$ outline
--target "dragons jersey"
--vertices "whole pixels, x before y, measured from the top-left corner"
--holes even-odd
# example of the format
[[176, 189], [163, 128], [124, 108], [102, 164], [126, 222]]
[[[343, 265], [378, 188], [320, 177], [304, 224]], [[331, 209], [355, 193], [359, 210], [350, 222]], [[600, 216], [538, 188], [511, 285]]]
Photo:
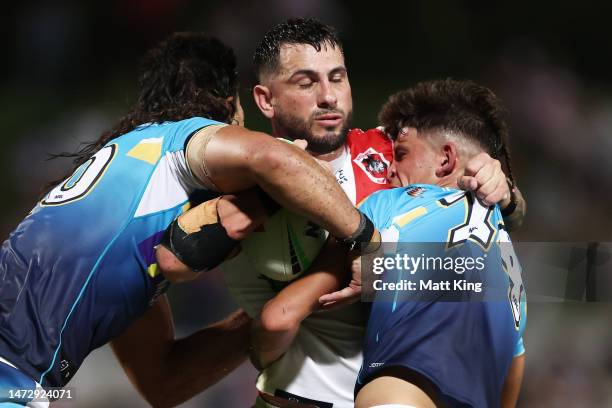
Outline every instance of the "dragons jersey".
[[[524, 353], [522, 335], [525, 325], [525, 294], [521, 276], [521, 269], [511, 244], [498, 207], [484, 207], [471, 193], [430, 185], [418, 184], [374, 193], [359, 209], [370, 218], [381, 233], [383, 242], [398, 242], [385, 249], [386, 257], [409, 256], [424, 261], [443, 259], [450, 267], [433, 266], [430, 271], [422, 266], [413, 273], [394, 266], [383, 272], [382, 282], [393, 283], [411, 281], [423, 291], [412, 292], [401, 285], [383, 293], [379, 283], [369, 319], [364, 347], [364, 362], [356, 387], [357, 391], [382, 368], [402, 366], [425, 376], [436, 385], [449, 406], [499, 407], [503, 384], [513, 357]], [[443, 282], [452, 281], [449, 286], [432, 290], [431, 282]], [[464, 267], [467, 258], [476, 263], [470, 267]], [[471, 284], [474, 289], [479, 282], [482, 290], [469, 290]]]
[[49, 192], [17, 227], [4, 243], [0, 252], [0, 355], [43, 386], [63, 386], [73, 375], [87, 355], [121, 333], [130, 323], [143, 314], [154, 298], [165, 290], [166, 283], [155, 265], [154, 249], [170, 222], [183, 212], [191, 192], [202, 187], [187, 166], [184, 151], [188, 138], [199, 129], [217, 122], [202, 118], [192, 118], [182, 121], [143, 125], [128, 133], [112, 140], [82, 165], [66, 180]]
[[[367, 312], [362, 304], [357, 303], [342, 309], [315, 313], [303, 321], [299, 332], [289, 349], [281, 358], [262, 372], [257, 380], [257, 388], [266, 393], [313, 403], [321, 407], [353, 407], [353, 388], [362, 360], [362, 348]], [[374, 191], [390, 187], [386, 179], [387, 168], [392, 160], [392, 143], [381, 130], [375, 129], [364, 131], [355, 128], [348, 133], [345, 149], [340, 157], [330, 163], [338, 181], [351, 200], [357, 204]], [[246, 254], [242, 253], [221, 266], [230, 291], [237, 302], [250, 316], [258, 316], [264, 304], [276, 294], [275, 286], [252, 270], [251, 263]]]
[[352, 129], [348, 134], [345, 148], [341, 156], [330, 163], [335, 174], [337, 180], [353, 203], [360, 203], [373, 192], [390, 187], [386, 179], [387, 170], [393, 158], [393, 149], [391, 141], [382, 130], [377, 128], [364, 131], [357, 129]]

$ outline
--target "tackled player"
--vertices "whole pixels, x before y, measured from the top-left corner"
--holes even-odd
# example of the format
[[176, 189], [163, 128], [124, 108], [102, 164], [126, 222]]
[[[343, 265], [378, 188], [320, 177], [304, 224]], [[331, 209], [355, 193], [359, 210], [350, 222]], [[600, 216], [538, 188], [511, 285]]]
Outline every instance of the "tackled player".
[[[386, 177], [386, 170], [392, 160], [391, 140], [379, 129], [364, 131], [356, 129], [347, 131], [352, 110], [351, 92], [341, 44], [334, 29], [315, 20], [296, 19], [287, 21], [272, 28], [257, 48], [255, 59], [259, 83], [253, 90], [255, 100], [262, 113], [271, 120], [274, 136], [308, 140], [308, 153], [330, 164], [339, 183], [354, 203], [360, 202], [372, 192], [389, 187]], [[240, 305], [253, 317], [258, 317], [264, 305], [271, 318], [258, 322], [254, 346], [259, 361], [265, 366], [256, 384], [260, 392], [258, 406], [275, 406], [287, 403], [288, 398], [306, 403], [344, 407], [353, 406], [353, 386], [362, 360], [361, 353], [365, 315], [358, 304], [342, 309], [318, 313], [304, 320], [318, 305], [318, 290], [335, 290], [341, 278], [333, 274], [310, 274], [291, 285], [277, 297], [274, 289], [257, 275], [262, 271], [254, 271], [247, 254], [242, 253], [222, 266], [230, 289]], [[509, 206], [508, 187], [499, 162], [484, 153], [475, 157], [468, 163], [460, 180], [467, 189], [475, 190], [479, 197], [492, 203], [503, 200], [502, 206]], [[252, 198], [238, 195], [219, 200], [218, 215], [230, 235], [241, 239], [264, 219], [264, 211]], [[315, 262], [312, 269], [326, 271], [325, 256]], [[524, 207], [523, 199], [518, 200], [518, 209], [512, 216], [520, 221]], [[248, 239], [258, 239], [256, 231]], [[240, 215], [239, 208], [247, 213]]]

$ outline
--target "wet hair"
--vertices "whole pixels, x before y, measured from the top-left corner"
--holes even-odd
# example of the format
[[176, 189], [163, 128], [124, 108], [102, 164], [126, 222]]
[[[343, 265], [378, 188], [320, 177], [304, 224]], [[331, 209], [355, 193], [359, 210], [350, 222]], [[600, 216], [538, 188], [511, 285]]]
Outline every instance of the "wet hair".
[[[235, 98], [238, 90], [237, 69], [236, 57], [232, 49], [217, 39], [200, 33], [183, 32], [174, 34], [146, 53], [142, 63], [138, 80], [138, 96], [134, 108], [129, 112], [110, 130], [103, 133], [96, 141], [85, 144], [77, 153], [63, 153], [51, 155], [51, 158], [62, 157], [73, 158], [73, 169], [61, 178], [50, 183], [44, 188], [45, 192], [69, 176], [83, 163], [110, 141], [146, 123], [160, 123], [166, 121], [178, 121], [193, 117], [204, 117], [229, 124], [236, 110]], [[228, 97], [235, 97], [228, 103]]]
[[411, 127], [420, 131], [443, 131], [456, 133], [476, 143], [492, 157], [506, 162], [509, 178], [514, 182], [507, 143], [509, 128], [507, 122], [508, 114], [500, 99], [489, 89], [471, 81], [446, 79], [422, 82], [408, 89], [398, 92], [391, 96], [383, 106], [379, 114], [379, 122], [394, 141], [403, 127]]
[[253, 56], [253, 62], [256, 76], [260, 80], [263, 73], [275, 72], [279, 65], [280, 50], [283, 45], [290, 44], [304, 44], [311, 45], [316, 51], [320, 51], [323, 46], [329, 46], [333, 48], [338, 48], [342, 53], [343, 49], [342, 44], [338, 37], [336, 30], [332, 27], [314, 19], [300, 19], [290, 19], [273, 27], [272, 29], [268, 31], [262, 40], [258, 45]]

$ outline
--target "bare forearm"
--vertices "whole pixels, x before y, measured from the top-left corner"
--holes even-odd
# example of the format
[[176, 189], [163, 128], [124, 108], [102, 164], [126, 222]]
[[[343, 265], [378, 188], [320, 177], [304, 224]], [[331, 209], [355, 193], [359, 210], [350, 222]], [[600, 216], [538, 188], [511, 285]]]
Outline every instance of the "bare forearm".
[[302, 321], [319, 308], [319, 296], [339, 289], [347, 278], [344, 264], [346, 252], [333, 241], [328, 241], [308, 272], [305, 276], [293, 282], [266, 303], [262, 310], [260, 318], [253, 326], [253, 332], [252, 336], [253, 348], [251, 359], [256, 366], [265, 367], [279, 358], [286, 352], [298, 331]]
[[331, 174], [317, 163], [311, 156], [298, 148], [261, 133], [234, 126], [227, 126], [217, 131], [208, 144], [203, 159], [211, 179], [223, 193], [233, 193], [257, 184], [276, 201], [283, 206], [312, 220], [338, 237], [348, 237], [358, 229], [360, 219], [359, 214]]
[[284, 152], [275, 152], [270, 156], [266, 155], [254, 166], [256, 183], [280, 204], [306, 217], [329, 231], [335, 237], [346, 237], [355, 232], [359, 223], [359, 214], [333, 176], [306, 153], [291, 146], [283, 146]]
[[241, 315], [231, 321], [226, 321], [199, 331], [192, 335], [174, 342], [168, 353], [165, 368], [166, 374], [163, 380], [167, 398], [164, 405], [175, 406], [191, 398], [219, 381], [245, 361], [248, 355], [250, 328], [250, 318]]
[[201, 330], [181, 340], [174, 340], [174, 330], [168, 301], [165, 294], [138, 320], [131, 325], [123, 334], [112, 341], [111, 346], [131, 382], [143, 397], [152, 405], [156, 407], [174, 406], [194, 396], [219, 380], [245, 360], [249, 343], [250, 319], [243, 310], [237, 311], [222, 321]]

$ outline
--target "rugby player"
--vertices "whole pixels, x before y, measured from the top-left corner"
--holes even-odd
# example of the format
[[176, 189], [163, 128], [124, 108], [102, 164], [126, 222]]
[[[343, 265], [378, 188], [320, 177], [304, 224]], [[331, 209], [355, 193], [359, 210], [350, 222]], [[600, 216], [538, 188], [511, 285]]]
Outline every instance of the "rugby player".
[[[347, 131], [352, 110], [351, 93], [340, 40], [332, 28], [313, 20], [297, 19], [280, 24], [268, 32], [258, 47], [254, 58], [259, 82], [253, 91], [256, 103], [264, 115], [271, 120], [274, 136], [292, 139], [306, 139], [309, 153], [330, 165], [339, 183], [353, 202], [358, 203], [372, 192], [389, 187], [386, 177], [387, 169], [392, 160], [392, 145], [387, 136], [380, 129]], [[258, 359], [265, 367], [258, 380], [257, 386], [261, 393], [257, 404], [281, 405], [289, 399], [325, 406], [352, 406], [354, 381], [361, 363], [361, 349], [365, 314], [358, 304], [342, 309], [313, 315], [301, 324], [302, 317], [318, 306], [318, 296], [301, 302], [307, 291], [293, 292], [291, 308], [284, 308], [287, 298], [283, 297], [266, 302], [277, 293], [255, 274], [247, 257], [241, 254], [222, 265], [230, 289], [238, 302], [253, 317], [258, 316], [265, 304], [267, 309], [280, 311], [260, 324], [273, 336], [255, 337], [255, 348], [264, 347], [266, 351], [258, 350]], [[466, 188], [475, 190], [482, 199], [498, 202], [509, 191], [499, 162], [482, 153], [469, 163], [461, 181]], [[231, 199], [238, 206], [248, 206], [248, 216], [235, 223], [228, 222], [224, 225], [232, 235], [242, 237], [250, 222], [261, 222], [263, 210], [258, 211], [251, 197], [243, 200], [238, 196]], [[512, 215], [520, 220], [525, 204], [519, 197], [518, 208]], [[332, 291], [339, 280], [332, 278], [329, 287]], [[309, 281], [307, 277], [300, 280], [306, 288]], [[503, 205], [508, 206], [510, 199], [506, 196]]]
[[[217, 40], [193, 33], [175, 34], [147, 54], [139, 80], [139, 94], [134, 108], [114, 128], [76, 154], [74, 170], [50, 189], [4, 243], [0, 252], [0, 377], [3, 391], [65, 386], [91, 351], [116, 338], [113, 348], [132, 380], [149, 401], [156, 405], [175, 405], [220, 379], [246, 357], [249, 319], [241, 313], [186, 339], [175, 341], [168, 306], [163, 294], [168, 286], [155, 261], [155, 248], [161, 241], [174, 248], [177, 229], [167, 228], [184, 210], [191, 192], [202, 190], [230, 193], [257, 186], [276, 200], [322, 225], [350, 244], [361, 239], [359, 233], [368, 222], [359, 214], [334, 179], [318, 163], [300, 149], [260, 133], [227, 124], [234, 120], [240, 121], [241, 108], [238, 100], [235, 56], [232, 50]], [[215, 240], [206, 248], [216, 253], [232, 243], [221, 226], [211, 226]], [[27, 404], [32, 394], [13, 396], [3, 393], [1, 402]], [[199, 259], [204, 270], [215, 258]]]
[[[444, 242], [445, 248], [429, 248], [430, 252], [476, 257], [484, 252], [471, 244], [476, 243], [486, 251], [484, 272], [471, 270], [455, 277], [470, 283], [480, 283], [499, 290], [503, 297], [489, 297], [487, 301], [469, 292], [461, 293], [461, 287], [421, 298], [399, 289], [377, 293], [369, 318], [364, 349], [364, 360], [355, 389], [357, 407], [410, 407], [461, 406], [471, 407], [516, 406], [524, 365], [523, 331], [525, 326], [525, 298], [520, 269], [498, 206], [486, 206], [470, 193], [460, 192], [457, 182], [468, 160], [484, 150], [494, 157], [507, 156], [506, 138], [508, 130], [500, 100], [488, 89], [467, 81], [444, 80], [422, 83], [393, 95], [381, 110], [380, 122], [394, 139], [394, 161], [388, 174], [400, 188], [376, 192], [366, 199], [360, 208], [380, 230], [383, 242], [411, 242], [423, 249], [422, 242]], [[326, 281], [329, 286], [318, 293], [323, 293], [335, 284], [333, 274], [317, 271], [283, 289], [272, 302], [305, 314], [295, 320], [303, 319], [308, 312], [304, 307], [295, 307], [297, 295], [302, 304], [312, 303], [317, 291], [312, 289]], [[358, 277], [351, 289], [321, 297], [322, 302], [337, 301], [360, 292]], [[406, 273], [388, 272], [382, 278], [383, 284], [401, 282]], [[278, 318], [278, 310], [265, 308], [261, 320]], [[329, 269], [343, 270], [345, 262], [340, 256], [335, 264], [327, 262]], [[357, 277], [361, 272], [360, 263], [354, 263], [353, 273]], [[417, 250], [413, 247], [404, 247], [404, 253]], [[424, 278], [440, 278], [435, 274]]]
[[[391, 97], [381, 110], [379, 120], [394, 140], [395, 159], [392, 174], [404, 188], [379, 192], [369, 197], [359, 209], [373, 220], [385, 241], [406, 242], [442, 242], [455, 257], [485, 255], [484, 270], [471, 269], [454, 278], [490, 286], [482, 289], [489, 292], [500, 282], [505, 301], [500, 297], [483, 301], [472, 290], [460, 293], [461, 302], [450, 302], [442, 295], [420, 301], [407, 299], [396, 303], [374, 301], [369, 319], [364, 350], [364, 361], [356, 386], [356, 407], [369, 407], [386, 404], [401, 404], [405, 407], [465, 406], [474, 407], [514, 407], [517, 402], [524, 364], [523, 332], [525, 325], [525, 297], [520, 268], [498, 206], [488, 207], [471, 194], [459, 191], [457, 181], [469, 159], [484, 150], [493, 157], [505, 156], [508, 128], [502, 103], [489, 89], [468, 81], [443, 80], [420, 83]], [[382, 279], [392, 281], [393, 273]], [[462, 290], [455, 288], [453, 296]]]

